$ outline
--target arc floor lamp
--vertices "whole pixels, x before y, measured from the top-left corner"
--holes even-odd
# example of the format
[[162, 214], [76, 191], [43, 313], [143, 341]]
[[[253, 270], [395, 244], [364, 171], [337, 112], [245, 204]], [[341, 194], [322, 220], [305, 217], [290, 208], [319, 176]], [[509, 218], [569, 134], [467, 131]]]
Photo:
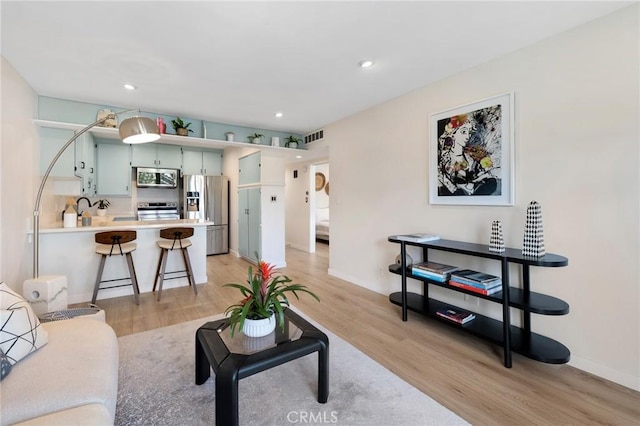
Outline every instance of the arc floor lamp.
[[[39, 214], [41, 199], [45, 184], [53, 168], [57, 161], [67, 148], [80, 136], [92, 128], [104, 122], [109, 119], [113, 119], [119, 115], [134, 112], [140, 112], [136, 109], [117, 112], [104, 117], [76, 132], [72, 138], [64, 144], [54, 157], [43, 175], [37, 194], [33, 214], [33, 278], [38, 278], [39, 274]], [[119, 126], [119, 135], [123, 142], [129, 144], [137, 144], [151, 142], [160, 139], [160, 133], [155, 122], [149, 118], [140, 116], [135, 116], [124, 119]]]

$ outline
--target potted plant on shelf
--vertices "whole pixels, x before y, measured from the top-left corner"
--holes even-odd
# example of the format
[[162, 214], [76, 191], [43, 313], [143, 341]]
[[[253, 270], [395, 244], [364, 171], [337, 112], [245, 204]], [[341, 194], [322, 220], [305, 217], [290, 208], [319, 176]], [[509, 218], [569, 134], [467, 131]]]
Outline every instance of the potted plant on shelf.
[[228, 307], [225, 312], [229, 317], [232, 338], [237, 328], [250, 337], [259, 337], [268, 335], [275, 329], [276, 323], [284, 331], [284, 307], [290, 306], [286, 293], [291, 293], [299, 300], [298, 292], [308, 293], [319, 302], [320, 298], [302, 284], [288, 284], [293, 281], [287, 276], [274, 271], [274, 266], [260, 259], [255, 273], [249, 265], [247, 285], [232, 283], [223, 285], [226, 287], [231, 287], [239, 289], [243, 297], [241, 301]]
[[298, 147], [298, 143], [302, 143], [302, 139], [298, 138], [293, 135], [291, 135], [286, 138], [285, 139], [285, 146], [291, 148], [296, 148]]
[[188, 136], [188, 132], [192, 132], [194, 131], [188, 128], [191, 124], [191, 122], [187, 123], [183, 123], [185, 122], [179, 117], [176, 117], [176, 119], [172, 120], [172, 125], [177, 135], [184, 136]]
[[263, 134], [255, 133], [253, 135], [249, 135], [248, 138], [249, 139], [251, 143], [260, 144], [261, 142], [262, 137], [264, 136]]
[[106, 199], [100, 199], [93, 203], [92, 206], [96, 206], [97, 204], [97, 209], [96, 211], [98, 216], [105, 216], [107, 212], [107, 208], [110, 206], [110, 202]]

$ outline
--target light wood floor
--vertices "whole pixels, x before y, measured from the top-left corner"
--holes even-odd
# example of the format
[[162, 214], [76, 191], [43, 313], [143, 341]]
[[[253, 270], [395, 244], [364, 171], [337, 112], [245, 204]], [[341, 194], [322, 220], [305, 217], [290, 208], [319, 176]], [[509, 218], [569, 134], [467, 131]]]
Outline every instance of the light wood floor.
[[[287, 249], [287, 268], [282, 271], [295, 281], [309, 286], [321, 298], [321, 304], [308, 297], [293, 303], [303, 312], [396, 374], [474, 425], [584, 425], [591, 424], [640, 425], [640, 393], [601, 379], [566, 365], [552, 365], [540, 363], [513, 353], [513, 368], [503, 368], [501, 348], [423, 317], [411, 313], [407, 322], [401, 322], [400, 308], [389, 303], [387, 297], [328, 275], [328, 247], [319, 243], [317, 254], [310, 254], [293, 249]], [[209, 282], [198, 286], [198, 296], [188, 287], [165, 290], [159, 303], [151, 293], [141, 295], [141, 303], [136, 307], [131, 296], [97, 301], [106, 312], [107, 321], [120, 336], [221, 313], [229, 305], [238, 301], [238, 290], [221, 287], [226, 282], [244, 282], [248, 263], [231, 255], [209, 256], [207, 266]]]

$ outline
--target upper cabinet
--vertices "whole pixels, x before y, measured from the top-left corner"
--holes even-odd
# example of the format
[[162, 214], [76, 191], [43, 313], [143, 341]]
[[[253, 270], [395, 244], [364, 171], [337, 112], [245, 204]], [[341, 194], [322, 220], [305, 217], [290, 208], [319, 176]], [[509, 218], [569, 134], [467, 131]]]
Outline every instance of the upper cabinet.
[[[86, 133], [76, 139], [71, 146], [66, 149], [60, 156], [53, 167], [49, 176], [55, 178], [75, 178], [77, 177], [81, 179], [81, 194], [87, 196], [91, 196], [94, 194], [95, 166], [95, 156], [93, 135]], [[40, 176], [44, 174], [54, 158], [62, 147], [74, 136], [75, 131], [67, 129], [41, 128], [40, 131], [41, 144], [40, 155]]]
[[[40, 147], [40, 176], [44, 175], [48, 167], [55, 156], [68, 140], [74, 136], [74, 131], [69, 129], [41, 128], [39, 132], [41, 142]], [[50, 173], [50, 177], [55, 177], [70, 178], [75, 177], [75, 145], [66, 149], [58, 159]]]
[[182, 152], [180, 146], [151, 143], [139, 144], [132, 145], [132, 167], [155, 167], [173, 169], [182, 169]]
[[284, 186], [285, 182], [285, 177], [284, 173], [285, 167], [285, 162], [283, 158], [279, 156], [272, 156], [265, 152], [256, 152], [239, 159], [239, 185], [261, 184], [262, 185], [275, 185]]
[[87, 196], [91, 196], [95, 195], [95, 142], [92, 134], [88, 133], [85, 133], [76, 140], [75, 153], [75, 175], [81, 178], [82, 186], [82, 195]]
[[97, 183], [96, 195], [121, 195], [126, 196], [130, 195], [132, 178], [131, 171], [131, 150], [129, 145], [118, 143], [96, 143], [97, 170], [96, 185]]
[[261, 182], [261, 157], [260, 152], [257, 152], [246, 156], [239, 159], [239, 185], [255, 184]]
[[218, 152], [193, 150], [184, 148], [183, 151], [183, 175], [206, 175], [213, 176], [222, 174], [222, 154]]

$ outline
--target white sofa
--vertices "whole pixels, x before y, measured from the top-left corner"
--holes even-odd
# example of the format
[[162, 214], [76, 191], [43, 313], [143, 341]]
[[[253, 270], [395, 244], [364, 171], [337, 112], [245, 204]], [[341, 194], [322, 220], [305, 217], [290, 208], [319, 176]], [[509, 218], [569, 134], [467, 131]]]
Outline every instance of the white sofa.
[[79, 317], [72, 319], [41, 323], [48, 334], [48, 343], [13, 365], [9, 375], [0, 382], [0, 422], [1, 426], [14, 424], [27, 425], [114, 425], [117, 395], [119, 355], [117, 338], [112, 328], [103, 321], [89, 317]]

